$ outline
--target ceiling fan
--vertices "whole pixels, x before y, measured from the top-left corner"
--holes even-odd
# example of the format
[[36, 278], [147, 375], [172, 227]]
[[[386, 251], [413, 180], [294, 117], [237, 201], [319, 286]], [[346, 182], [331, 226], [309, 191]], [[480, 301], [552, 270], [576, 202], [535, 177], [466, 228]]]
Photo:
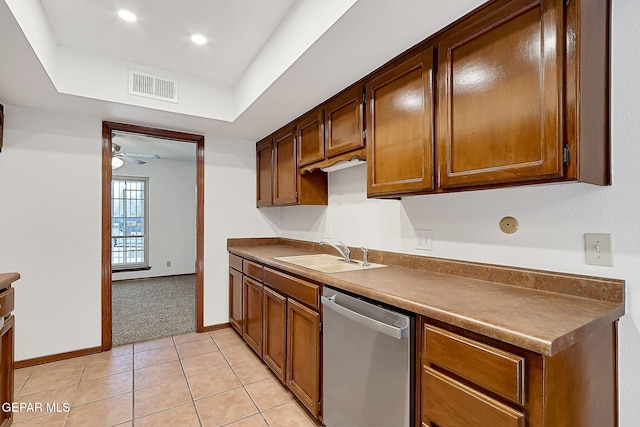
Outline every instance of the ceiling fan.
[[121, 146], [115, 143], [112, 143], [112, 169], [116, 169], [120, 167], [126, 162], [134, 163], [138, 165], [142, 165], [147, 163], [139, 158], [154, 159], [159, 159], [161, 158], [158, 154], [148, 153], [120, 152]]

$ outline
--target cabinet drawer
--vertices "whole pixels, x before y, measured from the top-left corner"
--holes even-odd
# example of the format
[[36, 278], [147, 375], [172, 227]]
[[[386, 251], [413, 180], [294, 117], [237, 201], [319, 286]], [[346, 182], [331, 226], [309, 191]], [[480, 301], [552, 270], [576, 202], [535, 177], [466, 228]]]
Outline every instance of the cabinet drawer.
[[259, 264], [249, 261], [245, 259], [243, 262], [243, 273], [260, 281], [261, 283], [263, 280], [263, 266]]
[[423, 351], [425, 362], [433, 363], [482, 387], [519, 404], [524, 404], [524, 358], [430, 325], [424, 325], [424, 339], [425, 347]]
[[453, 426], [478, 427], [490, 426], [495, 427], [524, 427], [524, 415], [517, 411], [471, 388], [440, 373], [429, 367], [425, 367], [423, 372], [421, 396], [422, 402], [422, 421], [430, 426], [435, 425], [443, 427]]
[[291, 276], [266, 268], [264, 269], [264, 282], [273, 288], [310, 306], [319, 311], [319, 286]]
[[0, 317], [4, 317], [12, 312], [14, 308], [14, 288], [10, 288], [5, 290], [0, 293]]
[[243, 260], [241, 257], [231, 254], [229, 254], [229, 266], [241, 272], [243, 271]]

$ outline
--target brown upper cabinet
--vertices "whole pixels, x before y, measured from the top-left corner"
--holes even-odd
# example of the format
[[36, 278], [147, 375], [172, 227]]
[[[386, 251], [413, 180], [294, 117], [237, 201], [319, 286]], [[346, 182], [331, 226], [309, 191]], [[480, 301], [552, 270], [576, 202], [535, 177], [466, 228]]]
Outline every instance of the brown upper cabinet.
[[256, 150], [257, 158], [257, 207], [268, 206], [273, 206], [273, 193], [272, 189], [273, 183], [273, 147], [271, 138], [267, 138], [257, 144]]
[[[387, 197], [478, 189], [560, 181], [578, 181], [601, 185], [610, 185], [610, 18], [611, 0], [492, 0], [420, 43], [329, 100], [298, 121], [298, 136], [305, 144], [296, 155], [301, 176], [344, 159], [367, 157], [367, 192], [369, 197]], [[322, 151], [320, 110], [324, 110], [324, 157], [320, 161]]]
[[[437, 152], [441, 188], [472, 187], [500, 184], [577, 179], [599, 184], [608, 184], [608, 157], [603, 149], [608, 143], [608, 131], [604, 130], [608, 108], [606, 103], [608, 58], [606, 42], [608, 36], [606, 6], [599, 17], [592, 13], [593, 6], [585, 5], [581, 18], [595, 29], [579, 26], [580, 30], [594, 32], [599, 45], [597, 51], [580, 32], [564, 30], [576, 25], [576, 3], [607, 3], [571, 0], [568, 8], [563, 0], [514, 0], [496, 2], [478, 13], [462, 20], [445, 32], [438, 44], [438, 75]], [[570, 82], [577, 77], [577, 72], [584, 79], [582, 83], [587, 99], [594, 100], [593, 93], [598, 92], [599, 102], [587, 106], [592, 111], [597, 110], [599, 115], [587, 118], [601, 124], [595, 135], [581, 134], [581, 138], [598, 138], [599, 150], [577, 150], [576, 135], [569, 131], [576, 121], [581, 122], [588, 117], [577, 117], [576, 97], [564, 95], [572, 90], [570, 84], [565, 87], [565, 79]], [[591, 56], [592, 62], [576, 63], [578, 54]], [[594, 72], [581, 68], [587, 63], [598, 71]], [[580, 103], [590, 102], [581, 98]]]
[[326, 103], [324, 107], [325, 111], [325, 136], [326, 156], [330, 157], [354, 150], [364, 148], [365, 144], [363, 120], [363, 108], [364, 100], [362, 86], [356, 85], [340, 94]]
[[296, 126], [290, 125], [280, 130], [256, 145], [257, 161], [257, 207], [272, 206], [303, 205], [327, 205], [327, 177], [325, 173], [319, 170], [303, 174], [299, 173], [297, 165], [297, 147]]
[[273, 188], [274, 192], [273, 196], [275, 205], [289, 205], [297, 203], [297, 169], [296, 150], [295, 127], [289, 127], [282, 130], [275, 134], [273, 140], [274, 166], [274, 183]]
[[368, 108], [366, 124], [368, 133], [367, 138], [367, 159], [368, 179], [367, 192], [369, 197], [381, 196], [392, 194], [426, 192], [434, 190], [434, 182], [433, 67], [434, 50], [430, 48], [423, 52], [397, 65], [390, 69], [386, 68], [375, 74], [366, 85]]
[[439, 83], [438, 104], [438, 146], [441, 186], [445, 188], [563, 177], [563, 137], [560, 126], [562, 110], [563, 0], [547, 0], [537, 1], [523, 0], [506, 2], [479, 17], [474, 16], [461, 22], [452, 28], [438, 45]]
[[297, 156], [299, 167], [319, 161], [323, 160], [325, 156], [324, 123], [324, 109], [318, 108], [302, 117], [296, 124], [297, 132], [298, 151]]

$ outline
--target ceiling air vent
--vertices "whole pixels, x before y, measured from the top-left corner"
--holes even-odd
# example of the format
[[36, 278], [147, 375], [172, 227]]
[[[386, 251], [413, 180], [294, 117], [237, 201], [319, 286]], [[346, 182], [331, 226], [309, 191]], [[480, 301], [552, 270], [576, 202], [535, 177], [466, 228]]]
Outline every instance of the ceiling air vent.
[[136, 71], [130, 70], [129, 73], [129, 82], [128, 93], [134, 95], [165, 101], [176, 103], [178, 102], [178, 86], [176, 81], [158, 77]]

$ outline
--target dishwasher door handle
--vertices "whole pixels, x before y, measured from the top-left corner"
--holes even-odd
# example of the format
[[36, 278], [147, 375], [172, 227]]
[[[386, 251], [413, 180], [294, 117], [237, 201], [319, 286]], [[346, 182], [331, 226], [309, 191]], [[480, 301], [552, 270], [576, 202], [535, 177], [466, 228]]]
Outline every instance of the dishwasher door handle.
[[403, 339], [408, 337], [409, 325], [401, 328], [376, 320], [340, 305], [334, 301], [334, 297], [328, 298], [324, 296], [321, 296], [321, 302], [325, 307], [338, 313], [349, 319], [354, 321], [363, 326], [397, 339]]

